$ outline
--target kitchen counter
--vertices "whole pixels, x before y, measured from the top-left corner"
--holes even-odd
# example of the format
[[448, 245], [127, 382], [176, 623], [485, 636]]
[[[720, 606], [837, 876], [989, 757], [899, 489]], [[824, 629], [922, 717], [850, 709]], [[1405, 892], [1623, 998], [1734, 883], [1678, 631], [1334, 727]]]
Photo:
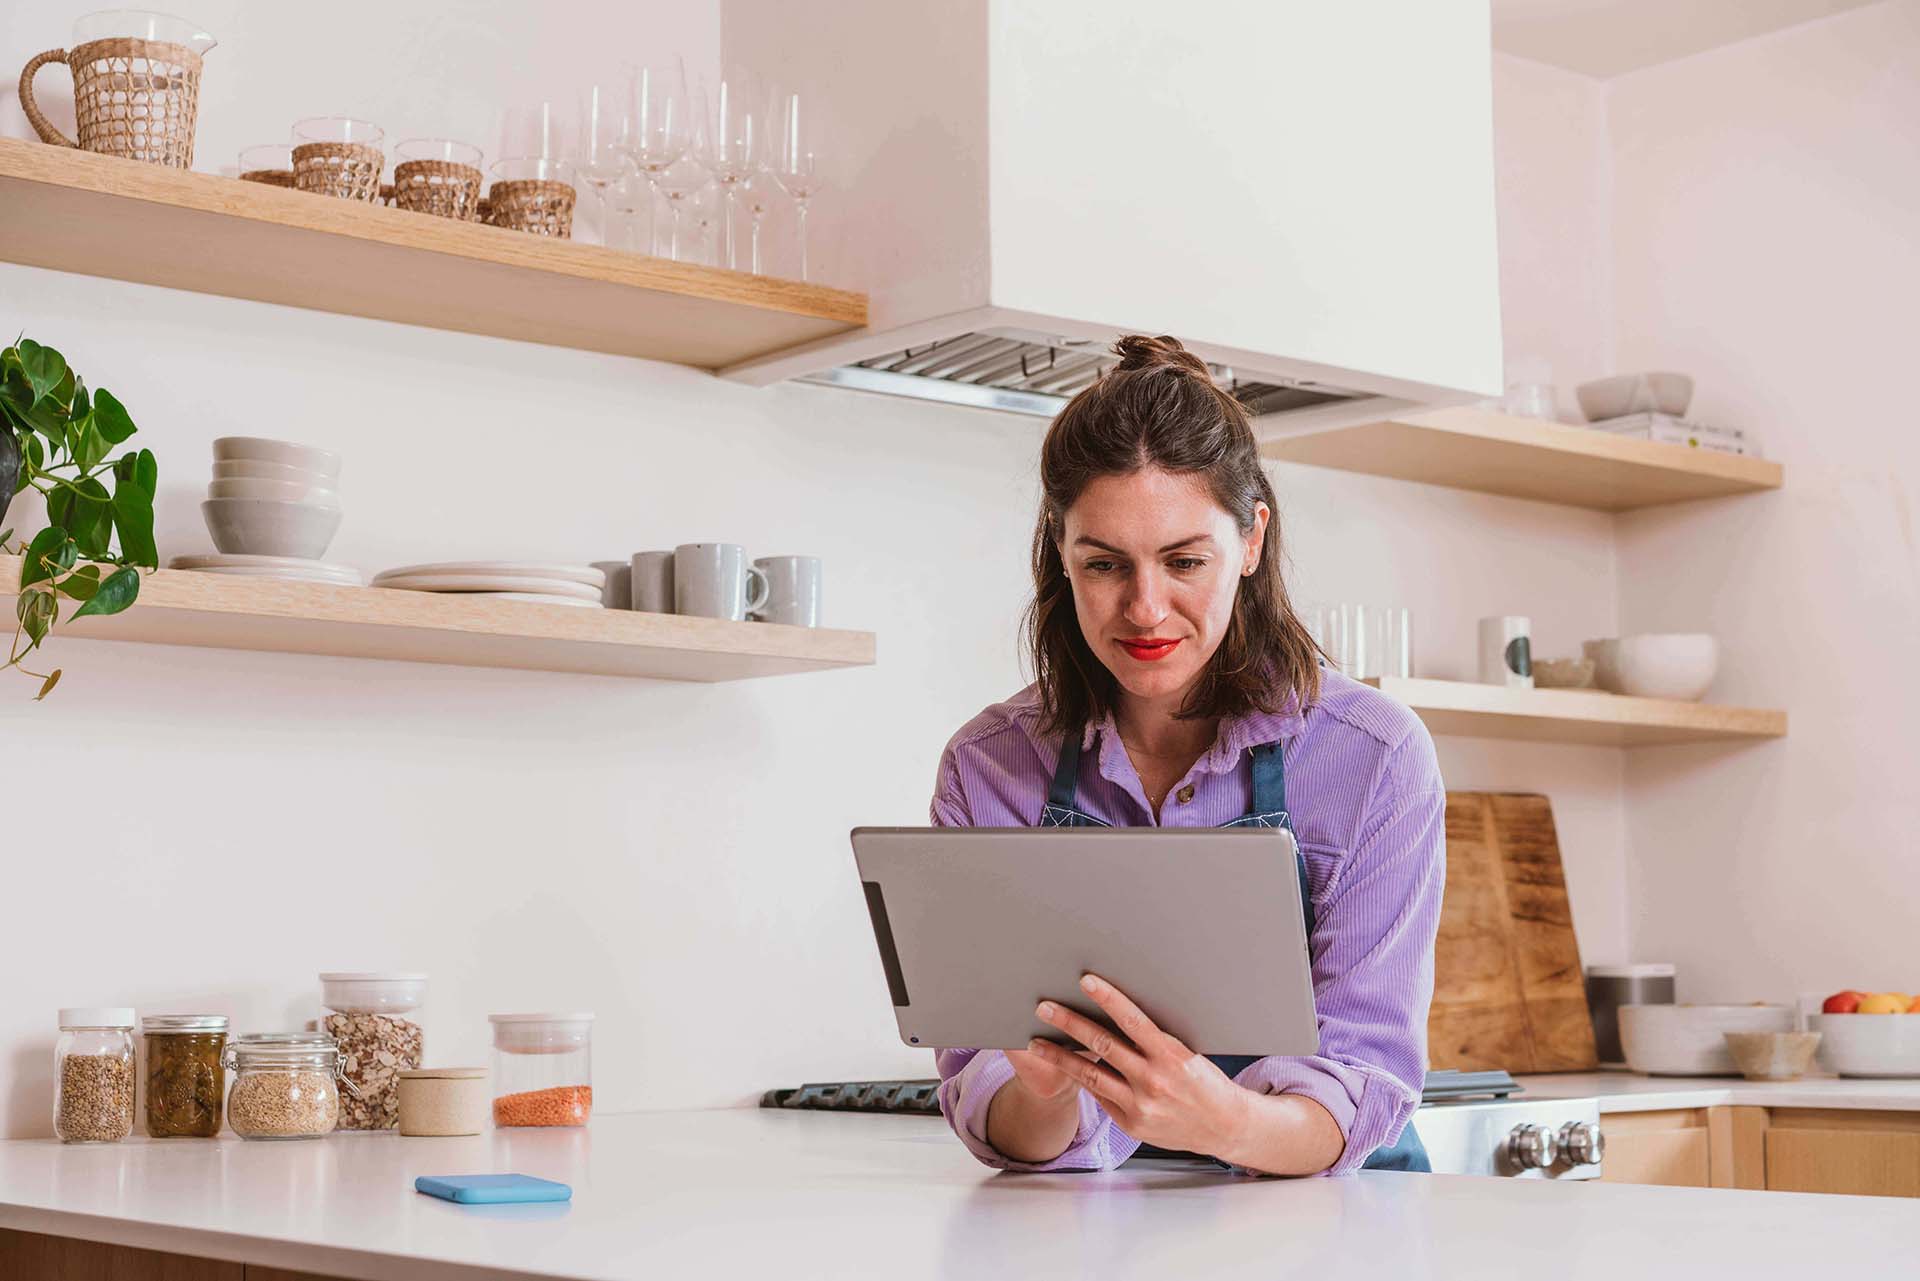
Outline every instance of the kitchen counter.
[[1788, 1082], [1751, 1082], [1743, 1078], [1657, 1077], [1617, 1070], [1588, 1073], [1527, 1075], [1518, 1077], [1528, 1099], [1597, 1097], [1601, 1114], [1732, 1105], [1778, 1108], [1822, 1108], [1891, 1111], [1920, 1111], [1920, 1079], [1867, 1079], [1811, 1076]]
[[[374, 1281], [473, 1281], [477, 1278], [839, 1277], [952, 1278], [1039, 1276], [1377, 1277], [1690, 1278], [1701, 1276], [1886, 1275], [1909, 1258], [1920, 1231], [1920, 1206], [1888, 1199], [1376, 1173], [1340, 1179], [1264, 1180], [1172, 1163], [1105, 1174], [1003, 1175], [976, 1165], [936, 1118], [735, 1110], [597, 1116], [585, 1131], [500, 1131], [469, 1139], [404, 1139], [394, 1134], [338, 1134], [322, 1142], [142, 1141], [88, 1148], [32, 1140], [0, 1142], [0, 1227]], [[461, 1207], [413, 1193], [415, 1175], [515, 1171], [568, 1181], [576, 1191], [569, 1205]]]

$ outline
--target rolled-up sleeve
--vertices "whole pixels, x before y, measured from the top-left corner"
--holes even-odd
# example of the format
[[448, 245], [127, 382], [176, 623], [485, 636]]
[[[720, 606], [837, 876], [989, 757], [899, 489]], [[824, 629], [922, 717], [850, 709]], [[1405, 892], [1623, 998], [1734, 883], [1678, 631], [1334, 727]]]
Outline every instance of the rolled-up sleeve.
[[1426, 1027], [1433, 986], [1433, 952], [1445, 880], [1445, 795], [1429, 736], [1419, 729], [1391, 755], [1371, 798], [1355, 844], [1316, 905], [1314, 984], [1320, 1040], [1319, 1052], [1312, 1056], [1263, 1058], [1248, 1066], [1236, 1079], [1241, 1085], [1266, 1093], [1298, 1093], [1315, 1099], [1333, 1116], [1347, 1140], [1342, 1155], [1324, 1174], [1339, 1175], [1358, 1169], [1375, 1150], [1396, 1140], [1418, 1105], [1426, 1064]]
[[[1094, 1170], [1116, 1168], [1138, 1148], [1140, 1143], [1123, 1132], [1089, 1092], [1079, 1091], [1079, 1116], [1075, 1136], [1058, 1157], [1044, 1163], [1027, 1163], [1011, 1160], [992, 1147], [987, 1138], [987, 1116], [994, 1094], [1014, 1077], [1012, 1064], [1001, 1050], [937, 1049], [935, 1062], [942, 1082], [936, 1091], [941, 1110], [957, 1137], [977, 1159], [990, 1167], [1023, 1171]], [[973, 822], [956, 756], [951, 748], [942, 757], [930, 810], [933, 826], [973, 826]]]

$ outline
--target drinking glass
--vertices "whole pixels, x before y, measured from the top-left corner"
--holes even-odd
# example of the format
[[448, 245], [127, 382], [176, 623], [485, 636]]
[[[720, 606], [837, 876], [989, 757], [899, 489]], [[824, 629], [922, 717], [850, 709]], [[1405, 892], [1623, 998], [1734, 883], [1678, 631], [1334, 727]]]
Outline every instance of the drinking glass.
[[625, 86], [597, 82], [582, 90], [574, 151], [574, 168], [580, 179], [593, 189], [597, 199], [603, 243], [611, 245], [615, 238], [609, 224], [609, 188], [623, 179], [631, 167], [632, 99]]
[[511, 108], [504, 113], [498, 156], [502, 159], [534, 159], [563, 160], [568, 158], [568, 132], [562, 107], [552, 100], [535, 104]]
[[799, 249], [799, 274], [802, 281], [809, 279], [807, 247], [808, 202], [823, 188], [824, 180], [818, 166], [815, 135], [817, 130], [810, 100], [804, 101], [798, 92], [781, 95], [779, 109], [779, 134], [771, 159], [771, 173], [781, 188], [795, 203]]
[[[691, 108], [683, 61], [676, 59], [670, 63], [637, 69], [629, 81], [630, 113], [633, 122], [628, 145], [628, 157], [655, 197], [661, 193], [660, 177], [686, 156], [692, 131]], [[657, 201], [650, 198], [644, 202], [649, 214], [647, 253], [657, 253]], [[637, 199], [631, 202], [636, 209], [640, 203]]]
[[762, 262], [762, 226], [764, 218], [771, 208], [779, 189], [770, 172], [763, 168], [749, 179], [742, 187], [751, 221], [750, 240], [750, 271], [756, 275], [764, 274]]
[[736, 209], [739, 192], [765, 164], [768, 100], [751, 76], [735, 70], [720, 81], [714, 101], [711, 142], [711, 173], [724, 197], [722, 262], [728, 269], [739, 269], [735, 234]]
[[686, 112], [685, 148], [679, 158], [653, 175], [656, 190], [666, 199], [672, 216], [668, 257], [678, 260], [681, 256], [680, 243], [683, 209], [688, 200], [712, 181], [711, 150], [708, 129], [708, 115], [703, 94], [695, 94], [690, 101], [691, 109]]
[[1404, 607], [1343, 603], [1313, 608], [1304, 619], [1309, 632], [1341, 673], [1358, 680], [1386, 677], [1410, 677], [1412, 673], [1411, 613]]

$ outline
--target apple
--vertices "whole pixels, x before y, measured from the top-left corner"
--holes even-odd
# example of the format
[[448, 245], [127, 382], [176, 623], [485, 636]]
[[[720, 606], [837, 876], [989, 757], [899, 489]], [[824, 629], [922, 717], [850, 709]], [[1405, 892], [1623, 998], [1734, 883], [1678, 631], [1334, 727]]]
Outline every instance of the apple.
[[1920, 996], [1916, 996], [1915, 1000], [1908, 1008], [1908, 1013], [1920, 1013]]
[[1849, 1014], [1857, 1011], [1866, 994], [1856, 990], [1848, 989], [1834, 994], [1825, 999], [1822, 1006], [1823, 1013], [1832, 1014]]
[[1865, 997], [1860, 1003], [1856, 1012], [1863, 1014], [1894, 1014], [1907, 1012], [1913, 1003], [1911, 997], [1900, 993], [1873, 993]]

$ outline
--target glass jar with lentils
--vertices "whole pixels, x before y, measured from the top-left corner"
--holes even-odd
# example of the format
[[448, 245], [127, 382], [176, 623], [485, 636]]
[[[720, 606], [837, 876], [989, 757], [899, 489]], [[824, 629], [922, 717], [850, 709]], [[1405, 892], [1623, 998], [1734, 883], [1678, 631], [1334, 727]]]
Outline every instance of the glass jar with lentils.
[[135, 1105], [135, 1011], [125, 1007], [69, 1007], [59, 1010], [60, 1033], [55, 1050], [55, 1134], [64, 1143], [118, 1142], [132, 1133]]

